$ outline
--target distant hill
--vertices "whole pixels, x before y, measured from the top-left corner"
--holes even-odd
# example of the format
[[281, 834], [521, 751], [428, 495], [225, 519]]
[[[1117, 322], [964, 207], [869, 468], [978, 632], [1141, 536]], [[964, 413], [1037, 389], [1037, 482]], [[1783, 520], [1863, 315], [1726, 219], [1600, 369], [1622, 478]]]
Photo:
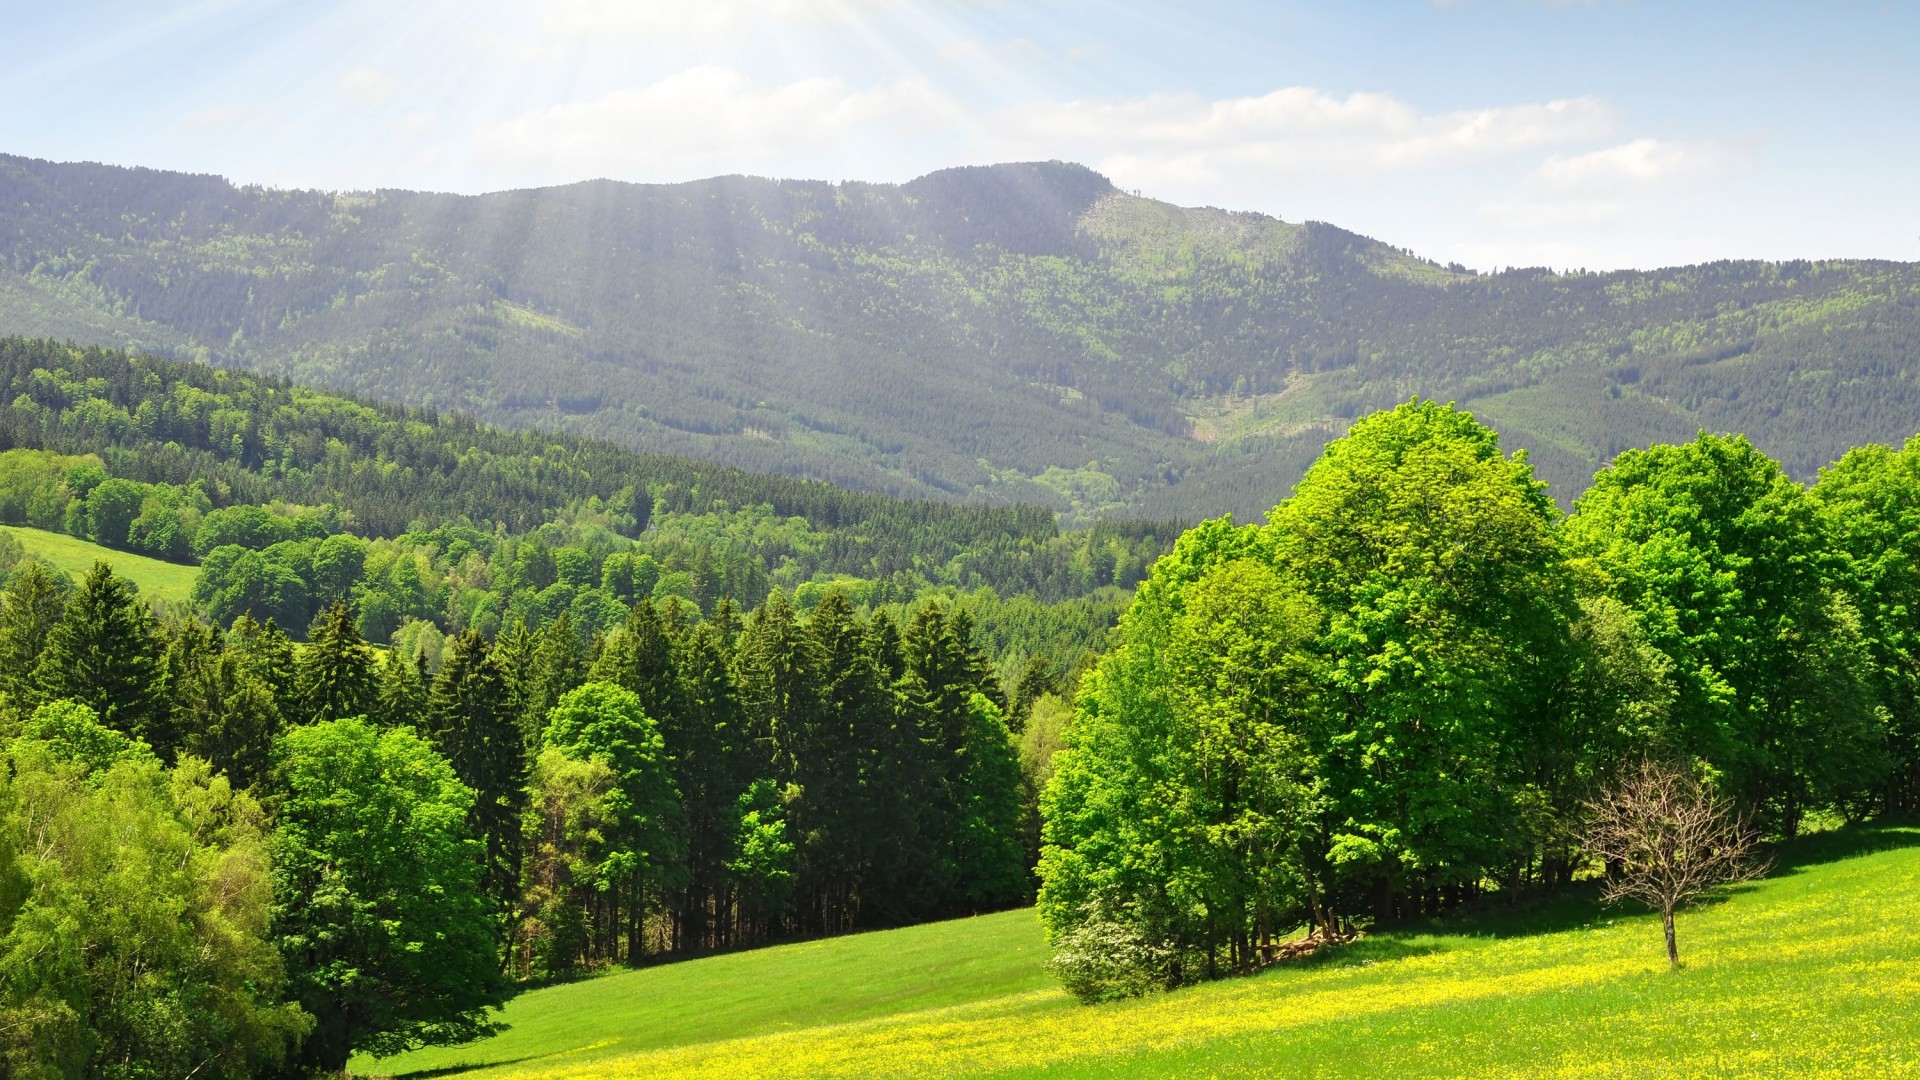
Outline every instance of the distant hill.
[[216, 177], [0, 157], [0, 333], [54, 336], [254, 369], [406, 402], [470, 411], [486, 421], [605, 437], [636, 447], [906, 496], [1044, 504], [1080, 516], [1120, 513], [1183, 517], [1264, 512], [1351, 417], [1415, 394], [1461, 401], [1527, 449], [1564, 500], [1617, 450], [1708, 429], [1744, 431], [1803, 479], [1855, 443], [1904, 440], [1920, 426], [1920, 265], [1888, 262], [1722, 263], [1647, 272], [1473, 275], [1328, 225], [1172, 205], [1124, 194], [1088, 168], [1055, 162], [946, 170], [898, 186], [725, 177], [673, 186], [598, 182], [477, 196], [289, 191], [234, 186]]

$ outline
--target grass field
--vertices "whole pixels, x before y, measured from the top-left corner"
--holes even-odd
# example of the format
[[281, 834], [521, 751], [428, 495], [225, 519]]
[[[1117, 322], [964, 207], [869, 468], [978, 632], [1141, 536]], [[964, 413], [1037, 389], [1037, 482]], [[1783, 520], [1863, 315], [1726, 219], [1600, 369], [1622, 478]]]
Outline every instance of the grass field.
[[136, 554], [112, 550], [75, 537], [21, 526], [3, 526], [0, 530], [17, 538], [25, 551], [78, 578], [87, 572], [96, 560], [105, 560], [120, 575], [134, 582], [143, 596], [160, 599], [171, 605], [187, 605], [198, 567], [171, 563]]
[[1920, 828], [1854, 829], [1804, 840], [1781, 853], [1776, 874], [1680, 919], [1683, 971], [1668, 972], [1655, 918], [1606, 912], [1578, 899], [1522, 916], [1448, 923], [1372, 937], [1322, 960], [1127, 1003], [1078, 1006], [1045, 979], [1039, 929], [1027, 911], [668, 965], [524, 993], [505, 1012], [514, 1029], [487, 1042], [354, 1065], [357, 1074], [472, 1078], [980, 1076], [1120, 1077], [1397, 1076], [1920, 1076]]

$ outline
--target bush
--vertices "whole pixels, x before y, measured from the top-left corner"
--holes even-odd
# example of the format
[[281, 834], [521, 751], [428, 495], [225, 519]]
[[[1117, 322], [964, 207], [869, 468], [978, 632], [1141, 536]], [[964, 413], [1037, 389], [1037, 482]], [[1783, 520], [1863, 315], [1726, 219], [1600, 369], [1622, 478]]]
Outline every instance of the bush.
[[1049, 964], [1050, 973], [1082, 1003], [1091, 1004], [1134, 997], [1168, 987], [1174, 981], [1171, 972], [1173, 950], [1149, 940], [1135, 928], [1098, 913], [1071, 926], [1057, 937]]

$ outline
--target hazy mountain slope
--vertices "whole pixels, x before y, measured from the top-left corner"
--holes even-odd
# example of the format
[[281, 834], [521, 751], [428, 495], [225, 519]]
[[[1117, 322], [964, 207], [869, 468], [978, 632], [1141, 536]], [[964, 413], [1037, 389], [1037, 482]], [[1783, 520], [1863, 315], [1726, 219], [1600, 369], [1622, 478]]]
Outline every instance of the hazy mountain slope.
[[724, 178], [665, 187], [602, 182], [471, 197], [387, 191], [346, 195], [233, 187], [218, 178], [0, 157], [0, 331], [66, 337], [205, 358], [416, 403], [458, 407], [507, 425], [565, 428], [634, 445], [900, 494], [1043, 502], [1084, 513], [1120, 508], [1187, 516], [1267, 508], [1347, 418], [1416, 393], [1469, 402], [1534, 456], [1564, 498], [1617, 448], [1709, 428], [1745, 430], [1802, 476], [1857, 442], [1902, 439], [1920, 427], [1920, 391], [1914, 386], [1920, 268], [1897, 263], [1719, 264], [1645, 273], [1470, 275], [1329, 226], [1160, 203], [1123, 194], [1090, 170], [1061, 163], [950, 170], [897, 186]]

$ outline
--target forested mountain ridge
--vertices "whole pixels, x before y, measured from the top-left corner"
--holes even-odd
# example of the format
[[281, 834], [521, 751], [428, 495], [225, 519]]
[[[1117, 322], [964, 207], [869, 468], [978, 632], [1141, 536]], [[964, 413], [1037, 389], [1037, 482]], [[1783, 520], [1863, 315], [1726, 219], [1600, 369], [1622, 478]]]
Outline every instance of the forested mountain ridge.
[[1718, 263], [1648, 272], [1479, 274], [1440, 266], [1329, 225], [1170, 205], [1120, 192], [1095, 172], [1061, 162], [947, 170], [900, 185], [721, 178], [671, 186], [598, 182], [476, 196], [278, 191], [175, 173], [0, 157], [0, 328], [248, 367], [392, 399], [469, 411], [489, 422], [570, 430], [636, 446], [901, 495], [1041, 503], [1079, 515], [1126, 511], [1178, 517], [1265, 513], [1349, 419], [1416, 394], [1461, 402], [1526, 449], [1564, 502], [1616, 451], [1709, 430], [1744, 431], [1802, 480], [1855, 444], [1904, 440], [1920, 416], [1912, 356], [1920, 340], [1920, 267], [1894, 262]]

